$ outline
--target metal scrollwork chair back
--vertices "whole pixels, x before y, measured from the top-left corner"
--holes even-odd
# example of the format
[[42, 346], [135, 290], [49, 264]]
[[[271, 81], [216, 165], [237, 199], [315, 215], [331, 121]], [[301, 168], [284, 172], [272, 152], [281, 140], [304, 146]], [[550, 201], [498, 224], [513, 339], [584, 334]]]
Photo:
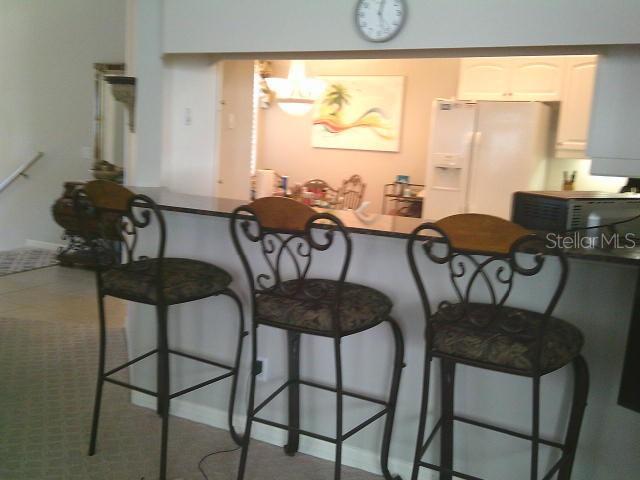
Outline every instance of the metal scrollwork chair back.
[[157, 249], [154, 275], [160, 283], [162, 276], [162, 261], [164, 257], [166, 238], [166, 227], [164, 218], [156, 203], [148, 196], [137, 194], [118, 184], [104, 180], [95, 180], [89, 182], [74, 192], [74, 209], [80, 220], [82, 234], [97, 260], [97, 267], [108, 267], [120, 264], [130, 264], [137, 260], [148, 256], [136, 256], [139, 243], [140, 230], [152, 225], [157, 226]]
[[[434, 320], [442, 320], [454, 322], [464, 318], [470, 327], [479, 330], [493, 328], [502, 333], [530, 337], [536, 346], [532, 373], [538, 373], [540, 366], [541, 345], [547, 325], [564, 289], [568, 274], [568, 263], [563, 251], [546, 246], [544, 238], [509, 221], [493, 216], [477, 214], [461, 214], [448, 217], [434, 223], [424, 223], [414, 230], [408, 243], [408, 257], [410, 266], [420, 294], [427, 326], [426, 334], [427, 349], [432, 348]], [[552, 289], [548, 302], [539, 315], [540, 320], [533, 329], [529, 329], [517, 309], [509, 308], [507, 304], [517, 277], [532, 277], [542, 272], [551, 255], [557, 257], [560, 265], [557, 283]], [[422, 255], [436, 265], [446, 267], [456, 301], [441, 301], [435, 309], [431, 304], [425, 279], [419, 268], [419, 259]], [[483, 292], [488, 301], [478, 301]]]
[[[240, 257], [248, 278], [254, 306], [256, 296], [263, 295], [278, 297], [285, 299], [302, 299], [310, 304], [320, 304], [331, 299], [333, 315], [333, 334], [340, 335], [340, 325], [338, 317], [340, 299], [350, 262], [352, 245], [351, 240], [341, 221], [333, 215], [326, 213], [318, 213], [308, 206], [287, 198], [277, 197], [266, 197], [235, 209], [231, 222], [231, 233], [234, 245]], [[335, 276], [336, 292], [327, 292], [321, 283], [308, 282], [314, 258], [339, 243], [344, 243], [344, 255]], [[265, 271], [255, 272], [247, 256], [251, 245], [257, 246], [263, 258]]]
[[[158, 413], [162, 419], [160, 454], [160, 480], [167, 479], [168, 428], [170, 404], [173, 399], [232, 377], [228, 414], [229, 430], [232, 438], [239, 446], [244, 441], [233, 426], [234, 409], [243, 338], [247, 335], [244, 328], [243, 306], [237, 294], [229, 287], [233, 277], [225, 270], [211, 263], [191, 258], [165, 257], [166, 227], [164, 218], [157, 204], [147, 196], [134, 193], [118, 184], [102, 180], [90, 181], [74, 193], [74, 208], [81, 222], [84, 237], [93, 250], [95, 258], [99, 321], [99, 343], [98, 378], [93, 414], [89, 455], [95, 454], [102, 397], [102, 387], [105, 382], [112, 383], [156, 397]], [[238, 333], [234, 365], [213, 360], [192, 352], [188, 353], [170, 347], [168, 323], [170, 306], [226, 295], [235, 303], [238, 314]], [[104, 298], [109, 296], [155, 307], [157, 324], [156, 335], [157, 347], [106, 372], [106, 354], [107, 334]], [[177, 356], [224, 369], [226, 373], [177, 391], [172, 391], [170, 356]], [[156, 390], [145, 389], [110, 377], [122, 370], [152, 356], [156, 355]], [[151, 227], [141, 239], [141, 230]], [[120, 248], [111, 248], [113, 243], [119, 243]], [[139, 255], [148, 252], [155, 256]]]
[[[283, 197], [266, 197], [235, 210], [231, 222], [232, 239], [246, 271], [251, 291], [252, 311], [252, 369], [248, 399], [246, 442], [243, 446], [237, 478], [243, 480], [246, 467], [251, 427], [255, 421], [288, 431], [285, 453], [292, 456], [298, 451], [300, 435], [320, 438], [335, 445], [334, 480], [341, 479], [342, 444], [349, 437], [380, 418], [386, 416], [380, 460], [385, 480], [394, 480], [388, 468], [389, 449], [404, 354], [404, 346], [400, 327], [390, 315], [392, 302], [385, 294], [373, 288], [346, 281], [352, 250], [350, 237], [339, 219], [329, 213], [319, 213], [305, 205]], [[386, 401], [345, 390], [343, 384], [343, 353], [342, 338], [376, 327], [384, 322], [389, 325], [393, 334], [395, 350], [389, 397]], [[288, 380], [255, 407], [256, 378], [259, 373], [257, 350], [258, 326], [274, 327], [286, 331], [288, 348]], [[300, 339], [303, 334], [324, 337], [332, 341], [334, 347], [335, 387], [300, 377]], [[300, 385], [335, 393], [335, 436], [322, 436], [300, 427]], [[382, 404], [385, 408], [343, 434], [343, 400], [348, 395], [364, 401]], [[257, 414], [284, 390], [288, 390], [288, 424], [278, 423], [261, 417]]]
[[[440, 472], [440, 478], [481, 478], [476, 475], [454, 470], [454, 422], [461, 422], [531, 441], [530, 475], [522, 478], [540, 479], [539, 451], [541, 443], [560, 450], [561, 456], [545, 473], [544, 478], [570, 479], [589, 387], [588, 366], [580, 353], [584, 342], [584, 335], [576, 326], [552, 315], [566, 284], [568, 273], [568, 262], [563, 252], [557, 246], [547, 245], [544, 238], [504, 219], [481, 214], [462, 214], [444, 218], [434, 223], [424, 223], [414, 230], [408, 243], [408, 260], [422, 300], [426, 322], [422, 399], [417, 439], [411, 480], [417, 480], [420, 467]], [[481, 369], [527, 377], [531, 380], [531, 430], [528, 434], [461, 415], [455, 408], [455, 374], [457, 364], [470, 365]], [[574, 368], [573, 395], [564, 443], [542, 437], [540, 430], [541, 378], [547, 374], [570, 364]], [[436, 267], [447, 270], [455, 302], [441, 301], [436, 309], [432, 309], [423, 277], [431, 277], [432, 270], [423, 276], [418, 260], [425, 257]], [[430, 390], [431, 364], [434, 358], [439, 358], [441, 407], [439, 418], [428, 434], [426, 429]], [[532, 309], [519, 308], [509, 305], [516, 280], [527, 288], [527, 298], [518, 295], [518, 300], [533, 305]], [[440, 464], [423, 461], [436, 432], [440, 432]], [[535, 281], [531, 278], [546, 271]]]

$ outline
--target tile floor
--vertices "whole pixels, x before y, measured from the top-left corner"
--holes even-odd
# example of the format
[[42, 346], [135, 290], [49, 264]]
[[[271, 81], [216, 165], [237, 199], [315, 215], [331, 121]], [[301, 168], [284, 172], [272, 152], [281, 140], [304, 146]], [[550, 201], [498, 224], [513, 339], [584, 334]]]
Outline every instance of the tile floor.
[[[93, 274], [87, 271], [62, 267], [50, 267], [0, 278], [0, 480], [61, 480], [82, 479], [147, 480], [157, 478], [158, 469], [160, 421], [154, 412], [129, 404], [128, 390], [112, 385], [105, 385], [98, 450], [93, 458], [86, 455], [95, 382], [97, 342], [97, 317]], [[226, 431], [173, 417], [170, 424], [169, 479], [200, 480], [205, 478], [198, 470], [197, 463], [207, 452], [235, 447]], [[246, 480], [295, 479], [322, 480], [333, 478], [333, 463], [300, 454], [293, 458], [285, 456], [279, 447], [253, 441]], [[109, 351], [110, 365], [126, 357], [123, 325], [125, 305], [117, 300], [108, 298]], [[239, 450], [210, 457], [203, 466], [209, 480], [233, 480], [236, 475]], [[343, 480], [371, 480], [379, 477], [343, 466]]]

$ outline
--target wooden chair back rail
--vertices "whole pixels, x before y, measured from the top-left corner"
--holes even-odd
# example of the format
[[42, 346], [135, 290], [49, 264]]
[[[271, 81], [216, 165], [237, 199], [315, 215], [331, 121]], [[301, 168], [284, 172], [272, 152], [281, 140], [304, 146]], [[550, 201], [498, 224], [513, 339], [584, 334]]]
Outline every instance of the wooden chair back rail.
[[265, 197], [256, 200], [249, 204], [248, 206], [255, 214], [261, 226], [268, 229], [286, 231], [304, 231], [306, 225], [309, 219], [318, 213], [308, 206], [289, 198], [281, 197]]
[[508, 254], [515, 242], [524, 237], [532, 235], [531, 231], [504, 219], [484, 214], [460, 214], [447, 217], [435, 222], [436, 226], [445, 232], [452, 246], [456, 250], [504, 255]]

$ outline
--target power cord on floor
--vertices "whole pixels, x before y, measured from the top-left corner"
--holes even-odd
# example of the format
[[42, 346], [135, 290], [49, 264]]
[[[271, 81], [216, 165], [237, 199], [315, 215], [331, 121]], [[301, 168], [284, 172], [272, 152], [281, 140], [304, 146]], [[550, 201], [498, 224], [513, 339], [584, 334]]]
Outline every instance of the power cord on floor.
[[236, 451], [240, 449], [242, 447], [238, 446], [236, 447], [231, 449], [215, 451], [207, 454], [200, 460], [198, 464], [198, 468], [205, 480], [209, 480], [209, 478], [205, 472], [202, 467], [203, 462], [208, 458], [215, 455], [223, 453], [228, 453]]
[[[201, 459], [198, 463], [198, 469], [204, 478], [205, 480], [209, 480], [209, 478], [205, 472], [202, 467], [203, 462], [210, 457], [219, 454], [226, 453], [230, 453], [238, 450], [242, 448], [241, 446], [236, 446], [236, 447], [229, 449], [214, 451], [207, 454], [203, 457]], [[251, 372], [247, 377], [245, 384], [245, 392], [248, 392], [250, 384], [251, 378]]]

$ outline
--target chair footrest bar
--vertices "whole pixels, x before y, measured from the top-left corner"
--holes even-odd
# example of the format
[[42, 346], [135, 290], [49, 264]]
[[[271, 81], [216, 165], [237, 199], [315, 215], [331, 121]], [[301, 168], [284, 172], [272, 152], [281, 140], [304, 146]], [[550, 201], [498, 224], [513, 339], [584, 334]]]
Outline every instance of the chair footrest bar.
[[336, 444], [337, 442], [335, 438], [330, 437], [312, 432], [297, 428], [293, 428], [283, 424], [265, 419], [253, 417], [253, 421], [285, 430], [294, 432], [303, 435], [325, 441], [331, 443]]
[[[361, 394], [344, 390], [342, 391], [343, 395], [348, 396], [362, 400], [371, 402], [375, 403], [388, 407], [388, 402], [371, 397]], [[304, 385], [317, 388], [335, 393], [337, 390], [335, 387], [321, 384], [302, 379], [295, 382]]]
[[[459, 472], [447, 468], [441, 467], [427, 462], [419, 462], [420, 466], [444, 473], [448, 473], [456, 477], [469, 480], [484, 480], [480, 478]], [[565, 461], [566, 457], [563, 455], [554, 465], [545, 476], [544, 476], [542, 480], [551, 480], [560, 468]]]
[[150, 390], [123, 382], [118, 380], [104, 377], [103, 380], [110, 383], [117, 385], [149, 395], [156, 397], [158, 396], [157, 393]]
[[252, 415], [256, 415], [263, 408], [278, 395], [292, 383], [291, 381], [287, 381], [282, 385], [278, 388], [271, 394], [253, 410]]
[[131, 360], [103, 374], [105, 377], [109, 376], [142, 360], [158, 352], [158, 349], [154, 349], [150, 351]]
[[[533, 440], [533, 436], [505, 428], [496, 426], [461, 416], [453, 415], [454, 420], [491, 430], [526, 440]], [[542, 438], [540, 438], [539, 442], [545, 445], [563, 450], [565, 447], [560, 443]]]
[[209, 380], [200, 383], [188, 388], [179, 391], [169, 395], [169, 400], [191, 392], [209, 385], [234, 375], [234, 372], [228, 372]]
[[558, 470], [560, 469], [567, 459], [566, 455], [562, 455], [561, 457], [543, 478], [542, 480], [548, 480], [552, 479]]
[[234, 370], [234, 367], [212, 360], [207, 359], [193, 355], [188, 353], [177, 351], [178, 350], [168, 349], [169, 353], [173, 354], [187, 358], [221, 368], [229, 370]]
[[[526, 440], [533, 440], [532, 436], [508, 429], [492, 425], [465, 417], [454, 415], [453, 420], [487, 429]], [[565, 448], [562, 444], [540, 438], [539, 442], [545, 445], [563, 450], [563, 454], [543, 478], [542, 480], [551, 480], [567, 459], [567, 457], [564, 452]], [[449, 474], [455, 477], [468, 480], [483, 480], [483, 479], [423, 461], [419, 461], [419, 465], [429, 469]], [[438, 420], [424, 446], [422, 449], [420, 457], [424, 456], [428, 448], [435, 436], [442, 426], [442, 416]]]
[[383, 416], [389, 412], [388, 408], [381, 409], [382, 410], [353, 428], [342, 436], [343, 441], [347, 439], [356, 433], [363, 429]]
[[426, 462], [420, 461], [420, 466], [433, 470], [449, 474], [457, 478], [460, 478], [464, 480], [485, 480], [480, 477], [470, 475], [450, 469], [442, 467]]
[[428, 438], [423, 447], [421, 451], [420, 458], [422, 458], [426, 452], [442, 425], [442, 417], [440, 417], [437, 422]]

